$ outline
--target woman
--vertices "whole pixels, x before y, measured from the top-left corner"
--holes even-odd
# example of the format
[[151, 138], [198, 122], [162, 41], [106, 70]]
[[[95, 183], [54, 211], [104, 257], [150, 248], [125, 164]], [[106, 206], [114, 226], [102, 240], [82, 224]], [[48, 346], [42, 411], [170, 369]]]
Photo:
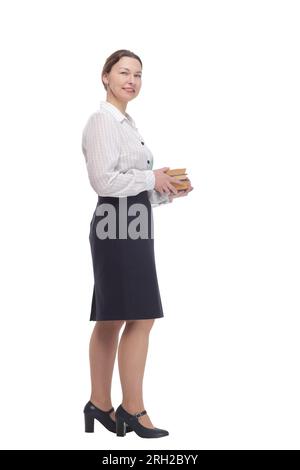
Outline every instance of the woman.
[[[106, 101], [101, 101], [99, 110], [91, 115], [83, 131], [82, 148], [91, 185], [98, 195], [98, 200], [90, 225], [90, 241], [93, 265], [94, 283], [90, 319], [96, 322], [91, 337], [89, 350], [91, 377], [91, 397], [84, 410], [86, 432], [94, 432], [94, 419], [98, 420], [109, 430], [121, 437], [133, 429], [139, 437], [154, 438], [169, 435], [168, 431], [154, 427], [144, 407], [142, 385], [148, 347], [149, 334], [155, 319], [164, 317], [155, 266], [152, 207], [172, 202], [173, 198], [185, 196], [193, 189], [190, 184], [186, 191], [178, 193], [173, 183], [179, 180], [166, 174], [168, 167], [152, 170], [153, 156], [136, 127], [133, 119], [126, 111], [127, 103], [137, 97], [141, 89], [142, 62], [136, 54], [127, 50], [118, 50], [107, 59], [102, 71], [101, 79], [106, 91]], [[122, 402], [115, 413], [111, 400], [111, 387], [113, 370], [117, 349], [119, 370], [123, 396]], [[118, 346], [119, 332], [124, 324], [124, 329]]]

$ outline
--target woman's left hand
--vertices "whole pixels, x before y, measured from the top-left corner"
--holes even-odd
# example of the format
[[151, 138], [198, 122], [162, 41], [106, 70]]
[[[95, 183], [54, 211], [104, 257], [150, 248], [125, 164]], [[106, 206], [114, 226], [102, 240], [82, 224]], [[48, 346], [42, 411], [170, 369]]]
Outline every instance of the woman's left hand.
[[173, 193], [169, 194], [169, 198], [170, 202], [172, 202], [174, 198], [182, 197], [187, 195], [188, 193], [194, 189], [191, 185], [191, 183], [189, 179], [187, 179], [189, 187], [186, 190], [178, 191], [178, 193], [176, 194]]

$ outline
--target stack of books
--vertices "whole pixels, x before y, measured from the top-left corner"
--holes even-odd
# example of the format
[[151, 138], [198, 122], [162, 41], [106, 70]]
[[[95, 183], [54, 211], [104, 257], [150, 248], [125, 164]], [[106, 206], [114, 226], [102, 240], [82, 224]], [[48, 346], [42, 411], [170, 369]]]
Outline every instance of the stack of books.
[[178, 169], [175, 169], [166, 171], [166, 174], [175, 178], [179, 180], [178, 184], [174, 182], [174, 185], [178, 191], [184, 191], [189, 188], [189, 183], [188, 176], [186, 173], [186, 168], [182, 168]]

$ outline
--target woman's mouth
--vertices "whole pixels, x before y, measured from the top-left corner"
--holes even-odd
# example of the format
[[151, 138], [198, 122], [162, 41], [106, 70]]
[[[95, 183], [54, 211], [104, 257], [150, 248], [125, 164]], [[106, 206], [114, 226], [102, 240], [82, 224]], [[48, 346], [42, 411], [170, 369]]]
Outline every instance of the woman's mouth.
[[129, 93], [134, 93], [134, 89], [130, 89], [122, 88]]

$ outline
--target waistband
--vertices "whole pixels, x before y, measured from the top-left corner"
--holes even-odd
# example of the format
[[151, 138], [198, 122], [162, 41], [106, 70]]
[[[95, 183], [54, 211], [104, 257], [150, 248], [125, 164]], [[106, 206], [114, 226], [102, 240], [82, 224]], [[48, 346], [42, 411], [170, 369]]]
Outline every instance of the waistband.
[[148, 204], [151, 206], [149, 199], [147, 190], [141, 192], [136, 195], [123, 197], [103, 196], [98, 195], [98, 204], [104, 203], [119, 204], [120, 200], [126, 200], [127, 204], [133, 204], [139, 202]]

